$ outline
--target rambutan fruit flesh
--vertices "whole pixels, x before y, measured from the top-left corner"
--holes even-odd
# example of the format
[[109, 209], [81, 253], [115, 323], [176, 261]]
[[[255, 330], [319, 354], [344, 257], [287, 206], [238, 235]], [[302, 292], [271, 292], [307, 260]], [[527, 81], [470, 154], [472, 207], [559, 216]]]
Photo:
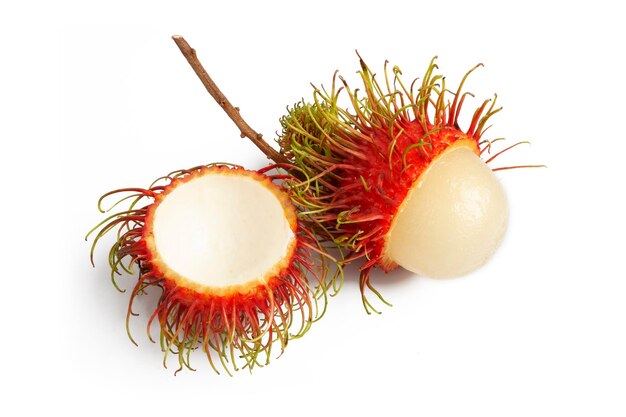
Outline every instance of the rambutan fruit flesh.
[[175, 172], [160, 179], [147, 189], [135, 188], [117, 190], [106, 194], [101, 200], [113, 194], [128, 193], [120, 202], [131, 200], [129, 209], [110, 216], [92, 230], [98, 232], [92, 247], [92, 263], [95, 245], [107, 232], [116, 231], [117, 240], [108, 254], [113, 278], [123, 271], [133, 274], [133, 266], [137, 266], [139, 278], [132, 292], [127, 317], [127, 329], [134, 299], [150, 287], [158, 287], [163, 291], [147, 327], [150, 340], [150, 328], [156, 319], [160, 325], [160, 345], [165, 353], [164, 366], [169, 352], [177, 354], [180, 368], [190, 368], [190, 352], [199, 347], [205, 352], [212, 367], [218, 373], [215, 357], [227, 372], [238, 369], [241, 362], [250, 369], [269, 363], [273, 343], [278, 341], [282, 351], [289, 340], [304, 335], [313, 321], [323, 314], [326, 301], [326, 280], [329, 263], [323, 249], [304, 225], [306, 220], [298, 216], [285, 187], [298, 187], [297, 179], [284, 174], [267, 175], [271, 167], [258, 171], [249, 171], [237, 166], [216, 164]]
[[[369, 288], [379, 295], [370, 283], [370, 270], [375, 267], [388, 271], [400, 266], [417, 273], [434, 277], [449, 277], [463, 275], [483, 265], [497, 249], [507, 228], [508, 208], [504, 189], [487, 164], [501, 152], [486, 161], [480, 159], [486, 150], [490, 152], [492, 141], [482, 140], [488, 119], [501, 109], [495, 107], [495, 100], [486, 100], [475, 111], [468, 128], [460, 129], [459, 114], [468, 93], [461, 91], [466, 78], [476, 67], [466, 74], [455, 94], [446, 88], [445, 78], [434, 73], [437, 67], [433, 58], [420, 85], [403, 83], [400, 70], [394, 66], [391, 76], [385, 64], [384, 79], [380, 82], [362, 59], [360, 74], [364, 86], [352, 91], [343, 78], [335, 75], [330, 91], [315, 88], [312, 102], [304, 101], [295, 105], [281, 121], [283, 130], [279, 141], [281, 149], [313, 184], [316, 194], [308, 203], [324, 233], [330, 233], [336, 246], [349, 252], [345, 263], [361, 259], [361, 289]], [[347, 91], [348, 105], [344, 110], [340, 103], [343, 91]], [[363, 296], [366, 309], [374, 308]], [[338, 78], [343, 85], [338, 88]]]
[[440, 154], [418, 178], [412, 186], [394, 216], [386, 237], [382, 261], [383, 265], [397, 264], [415, 273], [433, 277], [451, 277], [463, 275], [476, 269], [485, 263], [496, 250], [504, 235], [508, 221], [508, 210], [505, 192], [493, 173], [468, 144], [457, 141]]

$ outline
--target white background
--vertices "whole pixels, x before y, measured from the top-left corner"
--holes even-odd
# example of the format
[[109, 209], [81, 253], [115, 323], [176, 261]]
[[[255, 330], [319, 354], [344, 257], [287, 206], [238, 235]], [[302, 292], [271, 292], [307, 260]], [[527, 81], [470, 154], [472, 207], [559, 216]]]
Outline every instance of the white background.
[[[0, 5], [0, 99], [2, 262], [0, 373], [3, 383], [3, 408], [13, 415], [62, 412], [66, 415], [297, 415], [546, 416], [565, 415], [622, 416], [626, 414], [626, 308], [624, 166], [624, 105], [626, 69], [622, 41], [626, 36], [621, 15], [612, 2], [398, 2], [246, 2], [212, 5], [207, 2], [108, 2], [20, 2], [20, 6]], [[479, 101], [496, 93], [504, 110], [494, 118], [490, 136], [532, 141], [532, 146], [512, 151], [502, 163], [545, 163], [549, 168], [500, 172], [510, 200], [511, 222], [505, 242], [492, 261], [474, 274], [455, 280], [432, 280], [400, 271], [376, 275], [373, 282], [395, 306], [370, 317], [361, 308], [356, 275], [349, 272], [343, 291], [331, 301], [327, 315], [270, 366], [230, 377], [212, 373], [200, 353], [192, 359], [198, 371], [173, 374], [177, 364], [161, 367], [162, 352], [143, 335], [148, 305], [132, 323], [139, 349], [130, 343], [123, 328], [128, 294], [118, 294], [109, 281], [104, 246], [96, 253], [96, 269], [90, 267], [84, 233], [101, 218], [94, 203], [103, 192], [125, 186], [144, 186], [170, 170], [223, 160], [259, 168], [266, 160], [236, 129], [204, 90], [169, 36], [180, 33], [194, 46], [207, 69], [252, 126], [271, 140], [286, 106], [311, 93], [309, 83], [328, 84], [335, 68], [356, 84], [356, 50], [379, 72], [385, 59], [400, 66], [408, 79], [421, 75], [434, 54], [451, 87], [478, 61], [485, 64], [466, 84], [478, 97], [467, 104], [466, 119]]]

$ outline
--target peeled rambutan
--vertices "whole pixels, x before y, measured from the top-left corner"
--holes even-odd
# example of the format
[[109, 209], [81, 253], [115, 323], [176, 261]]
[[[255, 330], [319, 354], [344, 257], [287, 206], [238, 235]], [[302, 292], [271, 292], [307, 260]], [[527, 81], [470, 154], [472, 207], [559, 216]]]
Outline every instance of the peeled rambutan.
[[[501, 109], [495, 107], [496, 100], [486, 100], [475, 110], [468, 127], [463, 129], [459, 125], [459, 115], [468, 93], [462, 91], [464, 82], [475, 67], [466, 74], [455, 93], [448, 90], [443, 76], [435, 74], [435, 58], [431, 62], [420, 85], [403, 83], [400, 69], [394, 67], [390, 73], [386, 64], [381, 82], [360, 57], [361, 89], [351, 89], [343, 78], [335, 73], [330, 90], [315, 87], [312, 101], [304, 100], [291, 108], [281, 120], [282, 130], [279, 140], [281, 152], [291, 160], [312, 184], [316, 196], [309, 200], [309, 210], [324, 233], [330, 234], [337, 247], [348, 252], [344, 264], [361, 258], [360, 279], [362, 294], [367, 287], [380, 296], [370, 282], [370, 271], [376, 266], [388, 272], [399, 265], [416, 273], [436, 277], [449, 277], [465, 274], [484, 264], [500, 244], [507, 227], [508, 211], [504, 190], [490, 167], [480, 158], [493, 142], [482, 139], [487, 121]], [[363, 294], [364, 305], [368, 311], [373, 308]]]
[[138, 269], [138, 279], [131, 294], [127, 316], [127, 329], [131, 338], [128, 324], [136, 297], [151, 287], [158, 287], [162, 292], [147, 326], [149, 339], [153, 322], [157, 321], [160, 327], [160, 343], [164, 354], [164, 366], [169, 352], [177, 355], [180, 368], [190, 367], [190, 352], [199, 347], [205, 352], [213, 369], [218, 373], [218, 361], [227, 372], [244, 367], [251, 368], [269, 363], [273, 342], [279, 342], [281, 353], [289, 340], [303, 335], [325, 310], [330, 260], [324, 249], [309, 231], [306, 216], [299, 216], [288, 191], [294, 189], [294, 199], [306, 194], [306, 187], [288, 174], [268, 174], [274, 166], [253, 172], [237, 166], [214, 164], [174, 172], [158, 180], [148, 188], [127, 188], [106, 193], [100, 201], [112, 195], [124, 196], [113, 207], [122, 202], [129, 202], [128, 209], [109, 216], [89, 233], [96, 233], [91, 252], [92, 264], [96, 244], [109, 232], [115, 233], [117, 239], [108, 253], [112, 279], [117, 288], [115, 276], [124, 271], [131, 274]]

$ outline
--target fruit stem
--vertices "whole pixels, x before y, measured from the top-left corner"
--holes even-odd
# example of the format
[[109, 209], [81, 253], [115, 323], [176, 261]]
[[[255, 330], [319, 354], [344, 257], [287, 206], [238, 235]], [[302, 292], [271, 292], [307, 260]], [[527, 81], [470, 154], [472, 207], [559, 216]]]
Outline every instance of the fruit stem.
[[252, 129], [240, 114], [239, 108], [233, 106], [211, 78], [202, 65], [197, 57], [196, 52], [181, 35], [174, 35], [172, 38], [194, 71], [209, 93], [225, 112], [239, 129], [241, 133], [242, 138], [247, 137], [270, 159], [279, 164], [284, 163], [289, 163], [289, 160], [283, 155], [274, 149], [263, 139], [261, 134]]

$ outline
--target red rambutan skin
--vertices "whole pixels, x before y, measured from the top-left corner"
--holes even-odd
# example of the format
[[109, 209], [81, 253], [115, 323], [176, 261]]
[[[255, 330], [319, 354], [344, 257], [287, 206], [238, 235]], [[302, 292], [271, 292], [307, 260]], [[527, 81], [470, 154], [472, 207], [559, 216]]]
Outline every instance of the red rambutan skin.
[[[133, 188], [122, 189], [105, 194], [104, 198], [116, 193], [130, 193], [131, 203], [129, 210], [110, 216], [93, 229], [100, 229], [92, 247], [92, 264], [95, 245], [103, 235], [117, 229], [117, 240], [109, 252], [109, 261], [115, 286], [115, 275], [123, 271], [132, 274], [134, 265], [139, 268], [139, 277], [131, 293], [127, 317], [127, 331], [135, 298], [151, 287], [158, 287], [162, 293], [147, 325], [149, 339], [154, 342], [150, 330], [155, 319], [159, 323], [161, 348], [165, 352], [164, 366], [169, 352], [177, 354], [180, 370], [184, 367], [190, 368], [190, 351], [201, 346], [213, 368], [219, 374], [215, 357], [229, 374], [231, 369], [238, 370], [238, 363], [243, 359], [245, 367], [263, 366], [269, 362], [272, 345], [277, 340], [283, 350], [289, 339], [302, 336], [314, 321], [323, 314], [326, 301], [326, 259], [316, 260], [313, 256], [325, 257], [323, 249], [297, 216], [289, 195], [272, 181], [286, 180], [296, 187], [297, 180], [287, 175], [264, 175], [272, 166], [256, 172], [237, 167], [216, 164], [178, 171], [160, 179], [166, 181], [165, 185], [152, 185], [149, 189]], [[200, 176], [216, 173], [222, 175], [247, 175], [262, 183], [276, 195], [285, 211], [286, 218], [296, 238], [283, 259], [265, 276], [244, 284], [225, 287], [209, 287], [190, 280], [172, 270], [162, 261], [154, 243], [152, 224], [155, 211], [161, 201], [182, 182], [190, 181]], [[137, 208], [140, 202], [146, 198], [153, 201], [149, 205]], [[324, 307], [317, 307], [320, 296], [324, 299]], [[314, 289], [309, 279], [317, 284]], [[129, 331], [129, 337], [136, 344]]]

